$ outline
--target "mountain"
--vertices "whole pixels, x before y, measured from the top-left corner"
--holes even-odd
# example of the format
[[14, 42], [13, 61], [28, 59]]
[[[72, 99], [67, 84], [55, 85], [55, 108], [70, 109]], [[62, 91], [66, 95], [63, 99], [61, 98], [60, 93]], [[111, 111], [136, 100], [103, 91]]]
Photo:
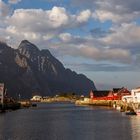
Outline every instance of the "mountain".
[[65, 68], [62, 63], [53, 56], [52, 55], [49, 51], [50, 50], [40, 50], [33, 44], [26, 40], [23, 40], [20, 44], [18, 48], [19, 49], [14, 49], [8, 46], [7, 44], [0, 42], [0, 82], [4, 82], [7, 89], [7, 93], [11, 96], [16, 98], [20, 94], [22, 98], [29, 98], [33, 95], [38, 94], [45, 96], [49, 95], [53, 95], [66, 92], [73, 92], [79, 94], [86, 94], [92, 89], [96, 89], [93, 82], [90, 80], [85, 76], [81, 74], [78, 74], [75, 72]]

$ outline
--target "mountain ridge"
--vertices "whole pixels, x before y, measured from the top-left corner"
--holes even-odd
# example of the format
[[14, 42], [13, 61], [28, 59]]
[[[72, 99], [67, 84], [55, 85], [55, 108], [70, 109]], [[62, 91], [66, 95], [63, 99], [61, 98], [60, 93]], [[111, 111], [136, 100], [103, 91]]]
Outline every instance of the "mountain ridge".
[[0, 42], [0, 82], [4, 82], [7, 88], [7, 91], [9, 95], [16, 97], [17, 97], [20, 93], [22, 98], [28, 98], [32, 96], [32, 95], [39, 94], [44, 96], [53, 95], [64, 92], [74, 92], [80, 94], [86, 94], [92, 89], [96, 89], [96, 88], [93, 82], [84, 75], [82, 74], [78, 74], [75, 72], [71, 70], [64, 67], [62, 63], [51, 54], [49, 50], [39, 50], [38, 47], [27, 40], [23, 40], [17, 49], [14, 49], [10, 47], [6, 44]]

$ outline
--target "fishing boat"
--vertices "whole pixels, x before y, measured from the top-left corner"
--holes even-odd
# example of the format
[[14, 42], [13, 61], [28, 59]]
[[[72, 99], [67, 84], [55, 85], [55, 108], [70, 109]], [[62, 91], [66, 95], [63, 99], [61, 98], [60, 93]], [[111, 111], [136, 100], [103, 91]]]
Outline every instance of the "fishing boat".
[[32, 102], [32, 107], [37, 107], [37, 104], [33, 103]]
[[128, 111], [124, 113], [127, 115], [137, 115], [137, 113], [133, 111]]

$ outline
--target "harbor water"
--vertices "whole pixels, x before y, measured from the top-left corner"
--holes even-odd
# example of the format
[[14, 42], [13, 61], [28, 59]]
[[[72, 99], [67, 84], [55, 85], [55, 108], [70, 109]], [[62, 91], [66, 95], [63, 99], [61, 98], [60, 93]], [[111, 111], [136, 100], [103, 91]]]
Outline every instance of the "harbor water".
[[0, 140], [140, 140], [140, 116], [128, 116], [124, 114], [110, 108], [99, 107], [83, 106], [77, 106], [73, 104], [65, 103], [54, 103], [50, 104], [40, 103], [34, 108], [24, 109], [3, 113], [0, 114]]

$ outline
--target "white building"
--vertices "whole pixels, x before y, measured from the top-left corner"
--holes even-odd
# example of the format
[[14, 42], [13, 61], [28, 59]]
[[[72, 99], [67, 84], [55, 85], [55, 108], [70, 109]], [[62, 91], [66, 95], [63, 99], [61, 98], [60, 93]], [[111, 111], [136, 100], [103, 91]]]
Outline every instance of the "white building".
[[36, 95], [34, 96], [29, 100], [34, 101], [40, 102], [42, 98], [42, 96]]
[[122, 100], [129, 103], [130, 102], [136, 103], [140, 103], [140, 87], [139, 87], [135, 89], [132, 89], [131, 91], [131, 95], [124, 96], [123, 95]]

